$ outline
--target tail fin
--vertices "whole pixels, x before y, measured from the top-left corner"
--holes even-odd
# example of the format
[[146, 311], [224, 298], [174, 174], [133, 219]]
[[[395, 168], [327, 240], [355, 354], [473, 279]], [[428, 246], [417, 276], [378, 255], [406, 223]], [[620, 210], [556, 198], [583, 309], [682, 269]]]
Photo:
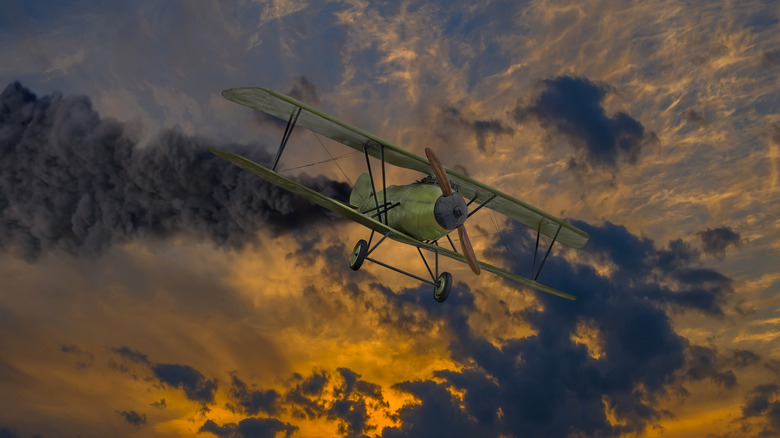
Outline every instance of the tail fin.
[[371, 179], [367, 173], [363, 173], [357, 180], [351, 193], [349, 201], [350, 205], [356, 208], [360, 206], [371, 194], [372, 188]]

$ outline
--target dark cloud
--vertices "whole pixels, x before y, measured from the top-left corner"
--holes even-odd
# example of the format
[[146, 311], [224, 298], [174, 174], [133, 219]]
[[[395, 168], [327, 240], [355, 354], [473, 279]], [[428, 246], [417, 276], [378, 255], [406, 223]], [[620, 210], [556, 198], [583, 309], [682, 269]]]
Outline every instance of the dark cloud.
[[204, 423], [198, 431], [198, 433], [211, 433], [219, 437], [230, 437], [235, 431], [236, 427], [236, 423], [229, 423], [222, 426], [218, 425], [215, 421], [209, 419]]
[[708, 378], [715, 383], [727, 388], [733, 388], [737, 383], [736, 375], [730, 370], [723, 370], [720, 359], [714, 349], [702, 346], [691, 345], [686, 351], [686, 366], [685, 375], [689, 380], [696, 381], [702, 380]]
[[[324, 370], [316, 371], [305, 377], [296, 373], [281, 392], [274, 389], [263, 389], [245, 382], [235, 373], [231, 373], [231, 384], [228, 393], [230, 401], [226, 406], [235, 413], [249, 416], [238, 423], [218, 424], [210, 419], [200, 428], [200, 432], [208, 432], [223, 437], [241, 437], [270, 436], [283, 431], [287, 437], [298, 429], [273, 417], [288, 413], [296, 418], [323, 419], [338, 422], [339, 433], [346, 437], [362, 437], [366, 432], [376, 428], [370, 421], [370, 410], [387, 410], [389, 405], [384, 399], [379, 385], [361, 379], [359, 374], [347, 368], [337, 368], [337, 377], [332, 377]], [[218, 386], [217, 379], [208, 379], [200, 372], [191, 366], [178, 364], [158, 364], [150, 361], [146, 355], [126, 347], [110, 349], [117, 355], [130, 362], [141, 365], [152, 374], [152, 378], [169, 387], [181, 389], [189, 399], [202, 404], [204, 413], [209, 411], [208, 406], [214, 403]], [[146, 420], [145, 415], [129, 411], [120, 413], [130, 422]], [[160, 409], [166, 409], [166, 403], [164, 399], [149, 405]]]
[[[397, 414], [401, 420], [401, 426], [383, 429], [381, 437], [385, 438], [418, 437], [473, 436], [497, 436], [496, 427], [489, 424], [480, 424], [471, 417], [468, 408], [464, 409], [459, 406], [459, 402], [448, 389], [449, 385], [430, 381], [408, 381], [394, 385], [394, 389], [411, 394], [418, 398], [423, 403], [407, 405], [398, 410]], [[497, 408], [500, 401], [495, 398], [483, 400], [488, 404], [492, 404], [491, 408]]]
[[81, 350], [77, 345], [67, 345], [63, 344], [60, 349], [63, 353], [67, 353], [77, 357], [76, 368], [85, 368], [93, 363], [94, 359], [94, 355], [89, 352]]
[[775, 397], [780, 391], [780, 387], [775, 384], [765, 384], [754, 387], [748, 395], [746, 403], [742, 408], [744, 418], [747, 418], [757, 416], [767, 412]]
[[564, 76], [542, 81], [543, 88], [540, 94], [529, 103], [521, 103], [510, 113], [516, 121], [521, 122], [530, 119], [538, 121], [548, 132], [563, 135], [579, 153], [578, 160], [595, 167], [617, 168], [619, 160], [635, 164], [643, 147], [658, 140], [653, 132], [646, 132], [642, 124], [625, 113], [619, 112], [611, 117], [606, 115], [603, 105], [603, 101], [608, 92], [612, 91], [610, 87], [592, 82], [585, 78]]
[[775, 51], [767, 51], [762, 54], [761, 59], [761, 63], [763, 67], [767, 68], [771, 68], [775, 66], [780, 65], [780, 49]]
[[[384, 294], [390, 302], [389, 311], [399, 315], [406, 304], [416, 301], [424, 312], [417, 324], [442, 324], [442, 329], [451, 334], [449, 347], [452, 358], [465, 366], [460, 371], [446, 370], [435, 373], [435, 380], [401, 382], [395, 388], [413, 395], [419, 401], [399, 409], [400, 426], [382, 430], [384, 437], [437, 435], [553, 437], [586, 436], [617, 436], [641, 432], [670, 413], [657, 408], [658, 399], [688, 381], [709, 379], [728, 390], [737, 383], [728, 358], [707, 347], [694, 346], [676, 333], [665, 309], [693, 310], [715, 315], [722, 314], [721, 304], [729, 289], [714, 287], [722, 276], [714, 271], [674, 274], [697, 260], [696, 252], [681, 240], [673, 241], [668, 248], [657, 249], [651, 240], [635, 236], [623, 227], [608, 223], [598, 226], [574, 222], [592, 237], [581, 257], [613, 267], [609, 276], [601, 275], [590, 266], [572, 264], [557, 256], [549, 258], [542, 279], [552, 287], [578, 295], [576, 303], [539, 293], [542, 309], [528, 308], [519, 314], [536, 332], [523, 339], [505, 339], [499, 347], [474, 333], [467, 322], [470, 315], [477, 311], [472, 293], [459, 284], [444, 313], [424, 303], [432, 301], [423, 288]], [[602, 352], [597, 356], [572, 337], [584, 321], [596, 330]], [[504, 241], [516, 254], [532, 254], [535, 239], [527, 233], [514, 233]], [[697, 276], [711, 279], [712, 286], [704, 289], [706, 296], [678, 299], [690, 289], [688, 281]], [[496, 252], [518, 273], [531, 268], [531, 257], [518, 259]], [[604, 402], [617, 420], [616, 425], [606, 417]], [[674, 282], [675, 292], [661, 284]], [[453, 388], [463, 399], [453, 395]]]
[[772, 125], [772, 132], [770, 136], [772, 142], [776, 144], [776, 145], [780, 145], [780, 123], [776, 123]]
[[[188, 365], [176, 364], [155, 363], [150, 360], [147, 355], [131, 349], [125, 346], [112, 348], [110, 350], [125, 360], [141, 365], [151, 373], [154, 379], [165, 385], [183, 390], [187, 398], [200, 403], [204, 406], [213, 403], [218, 384], [216, 379], [208, 379], [198, 370]], [[126, 366], [109, 362], [111, 367], [123, 373], [130, 372]], [[164, 399], [152, 406], [164, 408], [165, 404]]]
[[126, 422], [134, 426], [140, 426], [146, 424], [147, 419], [145, 414], [140, 414], [134, 411], [123, 411], [117, 413], [124, 418]]
[[110, 350], [122, 357], [130, 360], [130, 361], [147, 365], [152, 365], [147, 355], [131, 349], [129, 347], [123, 346], [121, 347], [114, 347]]
[[207, 420], [197, 433], [209, 432], [219, 437], [230, 438], [276, 438], [278, 433], [283, 432], [285, 437], [290, 437], [299, 428], [272, 418], [253, 418], [242, 419], [238, 424], [232, 423], [225, 424], [221, 426], [211, 420]]
[[692, 263], [698, 261], [700, 254], [692, 245], [680, 239], [677, 239], [669, 242], [668, 249], [661, 249], [657, 250], [658, 266], [665, 272], [669, 272], [680, 266], [688, 266]]
[[[306, 377], [295, 374], [285, 392], [281, 393], [275, 390], [266, 390], [250, 386], [233, 373], [230, 395], [246, 414], [256, 416], [259, 412], [272, 416], [288, 411], [293, 417], [313, 419], [324, 418], [333, 421], [337, 421], [339, 434], [346, 437], [361, 437], [366, 432], [377, 427], [368, 423], [370, 419], [369, 409], [387, 409], [388, 405], [384, 400], [380, 386], [361, 379], [359, 374], [347, 368], [337, 368], [338, 376], [332, 377], [324, 371], [317, 371]], [[203, 425], [202, 431], [209, 431], [221, 436], [231, 436], [239, 429], [229, 425], [219, 426], [215, 423], [211, 422]]]
[[721, 257], [725, 256], [725, 251], [728, 246], [740, 246], [742, 242], [740, 234], [734, 231], [729, 227], [719, 227], [717, 228], [704, 230], [697, 233], [697, 235], [701, 240], [704, 253], [717, 257]]
[[212, 380], [206, 379], [203, 374], [190, 366], [177, 364], [156, 364], [151, 367], [152, 371], [161, 383], [180, 388], [184, 391], [188, 399], [205, 404], [213, 403], [217, 385], [216, 379]]
[[765, 437], [776, 436], [780, 435], [780, 387], [776, 383], [758, 385], [747, 394], [745, 403], [742, 407], [742, 419], [759, 418], [763, 420], [763, 429], [755, 436]]
[[299, 418], [317, 418], [323, 416], [327, 410], [325, 403], [322, 399], [324, 389], [329, 380], [328, 374], [324, 371], [319, 371], [304, 379], [302, 376], [296, 375], [297, 384], [287, 392], [284, 398], [286, 403], [290, 406], [292, 414]]
[[746, 23], [751, 30], [756, 33], [763, 31], [769, 28], [777, 27], [778, 23], [780, 23], [780, 19], [773, 13], [769, 11], [761, 11], [763, 12], [756, 13], [750, 17], [748, 19]]
[[732, 350], [731, 361], [739, 367], [743, 367], [755, 364], [760, 360], [761, 360], [761, 356], [755, 353], [748, 350]]
[[[0, 438], [21, 438], [21, 435], [18, 434], [14, 428], [10, 427], [0, 427]], [[31, 435], [31, 438], [41, 438], [43, 437], [39, 434], [35, 433], [36, 434]]]
[[375, 402], [375, 407], [380, 406], [385, 407], [389, 406], [384, 402], [380, 386], [360, 379], [360, 375], [349, 369], [341, 367], [337, 369], [343, 381], [342, 385], [334, 389], [334, 399], [327, 412], [328, 419], [339, 421], [339, 433], [346, 437], [363, 437], [364, 433], [377, 428], [368, 423], [369, 419], [368, 407], [371, 401]]
[[[271, 160], [261, 147], [214, 143], [203, 138], [187, 136], [175, 130], [164, 131], [146, 148], [137, 148], [122, 124], [110, 119], [103, 119], [93, 110], [87, 97], [54, 95], [38, 98], [18, 83], [12, 83], [0, 94], [0, 250], [11, 250], [30, 261], [51, 250], [57, 249], [76, 255], [97, 255], [113, 243], [145, 237], [164, 237], [181, 231], [203, 236], [224, 247], [239, 248], [255, 241], [255, 234], [262, 227], [271, 227], [276, 233], [293, 229], [303, 222], [332, 217], [313, 205], [222, 160], [206, 151], [210, 147], [231, 150], [265, 164]], [[319, 177], [301, 176], [301, 182], [327, 195], [346, 200], [350, 191], [347, 185]]]
[[321, 103], [316, 85], [312, 83], [304, 76], [297, 76], [295, 79], [292, 87], [286, 94], [300, 101], [310, 105], [315, 106]]
[[473, 120], [464, 116], [458, 108], [446, 106], [441, 109], [438, 121], [438, 126], [436, 131], [438, 136], [448, 143], [459, 143], [460, 131], [464, 130], [468, 133], [473, 135], [480, 151], [484, 152], [487, 151], [487, 144], [489, 137], [494, 137], [513, 134], [515, 131], [498, 120]]
[[682, 114], [686, 122], [697, 126], [701, 126], [705, 124], [705, 120], [703, 116], [698, 112], [692, 109], [689, 109]]
[[254, 416], [260, 413], [264, 413], [270, 415], [274, 415], [279, 411], [280, 395], [276, 390], [264, 390], [251, 388], [244, 382], [234, 374], [231, 377], [231, 389], [230, 394], [239, 404], [243, 409], [246, 414]]
[[15, 431], [14, 429], [7, 427], [0, 427], [0, 438], [18, 438], [18, 436]]

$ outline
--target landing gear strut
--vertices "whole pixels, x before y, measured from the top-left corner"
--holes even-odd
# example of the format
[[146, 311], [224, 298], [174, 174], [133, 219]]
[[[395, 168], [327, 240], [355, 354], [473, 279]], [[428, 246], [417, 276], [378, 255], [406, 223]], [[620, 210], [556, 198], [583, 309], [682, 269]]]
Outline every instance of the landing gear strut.
[[433, 288], [433, 296], [435, 300], [440, 303], [444, 302], [449, 296], [453, 281], [451, 273], [447, 272], [438, 273], [438, 252], [436, 256], [435, 270], [433, 271], [418, 247], [418, 250], [428, 271], [431, 275], [431, 279], [426, 279], [392, 266], [368, 256], [392, 233], [388, 232], [370, 249], [367, 241], [362, 239], [358, 241], [350, 255], [349, 262], [350, 268], [355, 271], [359, 270], [366, 260], [431, 285]]

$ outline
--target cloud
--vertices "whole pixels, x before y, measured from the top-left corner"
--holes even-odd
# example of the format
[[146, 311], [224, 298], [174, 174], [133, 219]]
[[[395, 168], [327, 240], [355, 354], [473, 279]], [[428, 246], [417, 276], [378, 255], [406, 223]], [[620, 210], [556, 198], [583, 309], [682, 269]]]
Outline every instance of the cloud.
[[740, 234], [734, 231], [729, 227], [719, 227], [713, 229], [709, 228], [706, 230], [698, 232], [697, 235], [700, 239], [702, 243], [702, 248], [705, 253], [717, 257], [724, 257], [725, 255], [726, 248], [730, 246], [739, 246], [743, 243]]
[[[200, 432], [211, 432], [218, 436], [264, 436], [266, 429], [275, 433], [283, 431], [289, 436], [296, 428], [272, 418], [262, 418], [255, 416], [261, 412], [272, 416], [287, 412], [295, 418], [304, 419], [326, 418], [339, 423], [338, 431], [344, 437], [362, 437], [365, 432], [377, 428], [370, 424], [369, 408], [373, 409], [386, 407], [380, 386], [360, 379], [360, 375], [350, 369], [341, 367], [337, 369], [340, 378], [334, 379], [325, 371], [316, 371], [307, 377], [295, 374], [292, 381], [294, 384], [283, 393], [273, 390], [258, 389], [249, 385], [233, 374], [230, 396], [243, 408], [243, 412], [252, 416], [243, 420], [237, 424], [232, 423], [220, 425], [210, 419], [200, 428]], [[257, 428], [259, 435], [251, 435], [252, 428]]]
[[450, 106], [443, 106], [437, 120], [438, 126], [436, 132], [439, 137], [447, 143], [457, 143], [462, 142], [461, 138], [460, 130], [465, 130], [467, 134], [470, 134], [474, 136], [478, 148], [482, 153], [487, 151], [489, 137], [497, 137], [503, 135], [510, 135], [514, 133], [513, 129], [505, 125], [500, 120], [473, 120], [464, 116], [458, 108]]
[[269, 415], [275, 415], [279, 410], [280, 394], [274, 390], [250, 389], [246, 383], [233, 373], [231, 383], [231, 388], [230, 395], [236, 400], [246, 413], [253, 416], [262, 412]]
[[764, 429], [756, 436], [775, 436], [780, 433], [780, 397], [780, 387], [776, 384], [772, 383], [770, 384], [763, 384], [755, 386], [747, 395], [744, 406], [742, 404], [742, 419], [747, 419], [757, 417], [764, 420]]
[[309, 105], [315, 106], [321, 103], [321, 101], [318, 92], [317, 86], [311, 82], [304, 76], [297, 76], [294, 81], [292, 87], [286, 94]]
[[145, 414], [140, 414], [134, 411], [122, 411], [118, 412], [125, 420], [128, 423], [134, 426], [140, 426], [146, 424], [147, 419]]
[[698, 112], [692, 109], [688, 109], [683, 113], [683, 117], [685, 121], [693, 125], [698, 126], [703, 126], [706, 122], [703, 116]]
[[[155, 379], [165, 385], [183, 390], [188, 399], [205, 405], [213, 403], [218, 384], [216, 379], [208, 379], [198, 370], [188, 365], [177, 364], [155, 363], [149, 360], [148, 356], [125, 346], [112, 348], [111, 351], [123, 358], [135, 363], [142, 365], [150, 371]], [[114, 364], [110, 366], [124, 373], [129, 371], [126, 367]], [[163, 399], [160, 405], [156, 404], [154, 406], [166, 406]]]
[[279, 432], [284, 432], [284, 437], [290, 437], [298, 428], [273, 418], [248, 418], [240, 421], [238, 424], [230, 423], [220, 426], [212, 420], [207, 420], [204, 424], [198, 431], [198, 433], [209, 432], [219, 437], [230, 438], [275, 438]]
[[117, 347], [111, 348], [113, 352], [121, 356], [134, 362], [143, 364], [148, 365], [152, 365], [147, 355], [141, 353], [133, 350], [125, 346], [115, 348]]
[[577, 159], [595, 167], [600, 167], [615, 170], [619, 162], [636, 163], [643, 148], [658, 140], [653, 132], [646, 132], [642, 124], [622, 111], [611, 117], [606, 115], [603, 102], [607, 94], [613, 90], [608, 85], [594, 83], [585, 78], [565, 76], [542, 80], [543, 88], [538, 96], [527, 103], [519, 103], [511, 114], [517, 122], [523, 122], [530, 119], [538, 121], [550, 134], [561, 134], [574, 147], [579, 155]]
[[216, 379], [212, 380], [206, 379], [203, 374], [190, 366], [177, 364], [159, 364], [151, 366], [151, 369], [160, 382], [173, 387], [181, 388], [185, 393], [188, 399], [206, 404], [213, 403], [217, 385]]
[[[592, 237], [581, 253], [584, 260], [613, 267], [608, 274], [601, 274], [588, 264], [576, 264], [555, 256], [549, 259], [541, 280], [553, 287], [578, 295], [576, 303], [539, 293], [540, 307], [525, 308], [518, 313], [536, 333], [520, 339], [502, 339], [498, 346], [477, 334], [467, 321], [477, 310], [473, 298], [482, 292], [459, 293], [443, 313], [425, 304], [430, 298], [417, 289], [384, 294], [392, 304], [387, 307], [397, 314], [404, 303], [417, 301], [425, 310], [426, 325], [441, 323], [450, 336], [449, 349], [453, 359], [465, 366], [460, 370], [442, 370], [435, 373], [435, 379], [400, 382], [394, 388], [414, 396], [418, 401], [399, 409], [400, 426], [383, 429], [383, 437], [438, 434], [493, 435], [522, 433], [526, 437], [613, 436], [641, 432], [669, 414], [658, 408], [658, 399], [687, 382], [708, 379], [728, 390], [736, 386], [736, 375], [728, 367], [731, 360], [710, 348], [697, 346], [677, 334], [665, 309], [692, 310], [714, 315], [722, 315], [722, 302], [729, 289], [718, 272], [707, 270], [687, 274], [688, 264], [697, 261], [695, 251], [681, 241], [673, 241], [668, 248], [658, 249], [651, 240], [635, 236], [623, 227], [608, 223], [597, 226], [574, 222]], [[514, 233], [505, 243], [517, 253], [532, 254], [535, 242], [528, 233]], [[602, 354], [594, 355], [574, 336], [583, 322], [588, 322]], [[709, 278], [713, 284], [698, 295], [681, 300], [686, 292], [699, 290], [689, 286], [689, 276]], [[496, 253], [518, 273], [530, 267], [532, 261]], [[678, 283], [674, 291], [661, 284], [669, 282]], [[608, 411], [618, 422], [608, 420]]]
[[780, 65], [780, 50], [773, 51], [766, 51], [762, 54], [761, 61], [762, 66], [766, 68], [771, 68], [775, 66]]
[[335, 419], [340, 421], [338, 432], [347, 437], [363, 437], [365, 432], [377, 428], [368, 424], [370, 417], [368, 413], [368, 402], [372, 400], [382, 406], [386, 407], [380, 386], [360, 379], [361, 375], [347, 368], [341, 367], [337, 369], [343, 381], [342, 385], [334, 389], [334, 394], [335, 399], [328, 410], [327, 414], [329, 419]]
[[[59, 94], [38, 98], [18, 83], [12, 83], [0, 97], [0, 249], [12, 251], [32, 262], [44, 253], [56, 249], [78, 256], [95, 256], [112, 244], [145, 237], [163, 237], [182, 232], [201, 234], [222, 247], [239, 248], [256, 241], [255, 234], [260, 227], [269, 227], [278, 233], [294, 229], [301, 223], [331, 217], [313, 205], [222, 160], [206, 151], [210, 147], [229, 149], [262, 163], [270, 160], [258, 145], [216, 144], [203, 138], [187, 136], [175, 130], [164, 131], [147, 147], [139, 149], [125, 133], [123, 125], [111, 119], [103, 119], [92, 109], [89, 99], [83, 96], [64, 97]], [[329, 196], [346, 200], [350, 187], [321, 177], [302, 175], [301, 182]]]
[[[363, 380], [359, 374], [349, 368], [339, 367], [335, 378], [322, 369], [305, 376], [295, 373], [283, 390], [267, 389], [246, 382], [234, 372], [230, 373], [231, 385], [227, 395], [230, 401], [226, 405], [233, 413], [248, 415], [238, 423], [220, 424], [209, 418], [198, 431], [228, 437], [261, 436], [282, 432], [290, 436], [297, 428], [276, 418], [287, 414], [297, 419], [315, 420], [323, 418], [338, 423], [338, 431], [344, 437], [360, 437], [378, 426], [371, 424], [371, 413], [386, 410], [389, 405], [384, 399], [381, 387], [374, 383]], [[216, 379], [209, 379], [193, 367], [180, 364], [160, 364], [150, 361], [146, 355], [126, 347], [111, 348], [112, 352], [128, 361], [141, 365], [150, 371], [153, 379], [169, 387], [182, 390], [188, 399], [202, 404], [204, 414], [210, 412], [208, 405], [214, 405], [219, 387]], [[150, 405], [160, 409], [166, 409], [165, 398]], [[129, 420], [138, 418], [129, 414], [122, 413]]]
[[296, 379], [301, 381], [285, 394], [284, 400], [290, 406], [292, 415], [299, 418], [309, 418], [309, 419], [321, 417], [327, 411], [322, 397], [325, 386], [329, 380], [328, 374], [324, 371], [319, 371], [304, 379], [300, 375], [296, 375]]
[[90, 352], [81, 350], [78, 346], [74, 345], [67, 345], [63, 344], [60, 349], [61, 352], [71, 354], [77, 357], [76, 368], [84, 368], [92, 364], [94, 360], [94, 355]]
[[730, 370], [723, 370], [718, 358], [715, 349], [703, 346], [691, 345], [686, 351], [686, 367], [685, 374], [687, 378], [693, 381], [697, 381], [706, 378], [710, 378], [713, 382], [726, 388], [733, 388], [737, 383], [736, 375]]

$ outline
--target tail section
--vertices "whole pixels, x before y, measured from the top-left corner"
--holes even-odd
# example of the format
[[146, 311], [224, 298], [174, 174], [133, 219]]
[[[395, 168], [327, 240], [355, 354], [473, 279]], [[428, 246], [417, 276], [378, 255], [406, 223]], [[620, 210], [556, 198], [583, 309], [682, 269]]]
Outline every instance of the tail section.
[[370, 197], [372, 189], [371, 179], [367, 173], [363, 173], [357, 180], [351, 193], [349, 201], [350, 205], [356, 208], [360, 206], [364, 201]]

